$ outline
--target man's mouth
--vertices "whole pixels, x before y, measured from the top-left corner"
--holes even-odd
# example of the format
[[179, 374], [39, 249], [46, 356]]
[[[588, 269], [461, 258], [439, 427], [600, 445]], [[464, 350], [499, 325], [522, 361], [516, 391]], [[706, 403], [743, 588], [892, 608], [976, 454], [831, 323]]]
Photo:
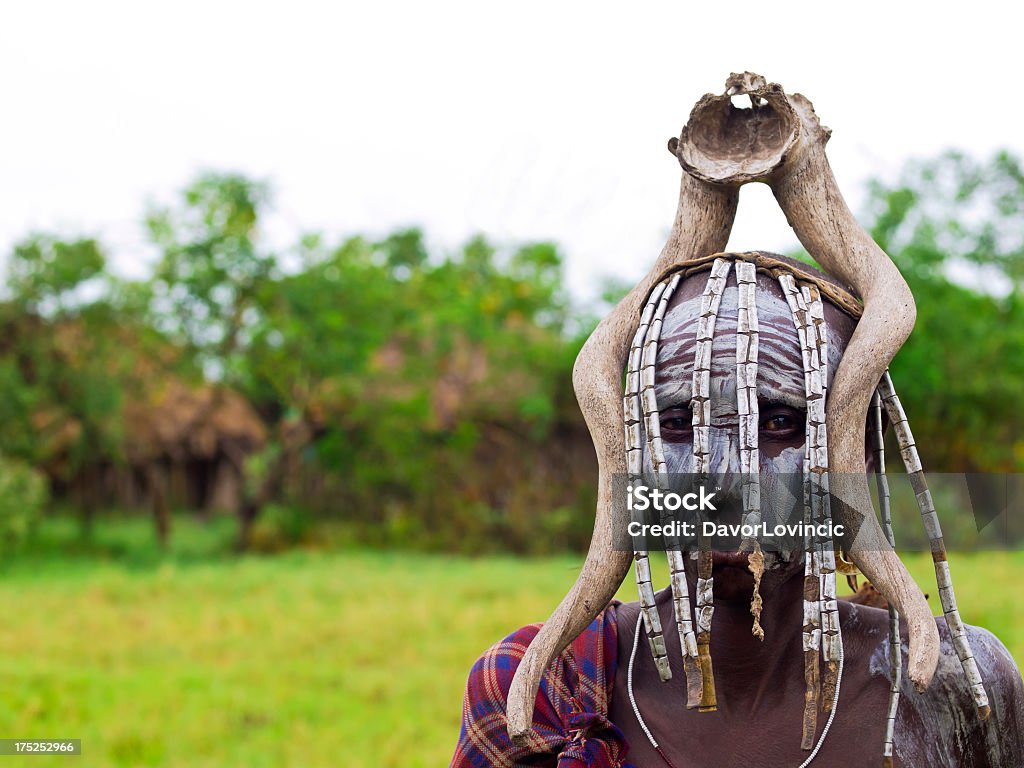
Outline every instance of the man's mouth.
[[729, 567], [733, 567], [747, 570], [749, 558], [748, 553], [740, 552], [725, 552], [713, 551], [712, 556], [713, 570], [718, 570]]

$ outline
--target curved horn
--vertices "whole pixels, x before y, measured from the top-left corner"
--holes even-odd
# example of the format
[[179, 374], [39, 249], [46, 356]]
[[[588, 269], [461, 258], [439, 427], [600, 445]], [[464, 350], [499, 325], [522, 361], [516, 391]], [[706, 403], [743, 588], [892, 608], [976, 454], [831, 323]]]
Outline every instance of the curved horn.
[[[524, 744], [529, 737], [535, 700], [541, 677], [552, 661], [581, 633], [606, 606], [629, 571], [631, 552], [614, 550], [614, 530], [625, 531], [628, 520], [614, 520], [618, 505], [613, 505], [613, 480], [626, 474], [626, 450], [622, 424], [623, 376], [629, 345], [638, 325], [641, 305], [657, 279], [672, 267], [725, 249], [735, 215], [738, 197], [737, 190], [708, 184], [683, 173], [676, 219], [666, 244], [654, 267], [596, 328], [579, 352], [573, 371], [573, 385], [595, 447], [599, 471], [595, 527], [588, 554], [576, 582], [531, 643], [517, 669], [509, 691], [507, 705], [507, 729], [514, 742]], [[677, 139], [671, 139], [668, 146], [674, 153]]]
[[[651, 271], [596, 328], [579, 353], [572, 377], [575, 390], [594, 442], [600, 470], [594, 537], [578, 580], [533, 640], [517, 670], [508, 695], [507, 722], [510, 738], [521, 744], [529, 738], [534, 703], [541, 678], [551, 661], [585, 628], [610, 600], [629, 568], [630, 552], [614, 550], [612, 533], [626, 522], [614, 519], [613, 478], [626, 473], [625, 446], [620, 421], [624, 362], [642, 303], [657, 278], [674, 266], [724, 250], [734, 218], [740, 185], [753, 181], [768, 182], [802, 244], [825, 269], [854, 288], [865, 301], [865, 310], [832, 383], [826, 420], [833, 433], [831, 461], [837, 518], [858, 534], [856, 551], [850, 553], [861, 570], [908, 621], [909, 675], [919, 690], [928, 686], [938, 660], [938, 633], [924, 596], [884, 537], [873, 512], [863, 462], [864, 430], [869, 400], [886, 367], [912, 329], [916, 314], [911, 292], [891, 261], [854, 219], [839, 192], [823, 150], [831, 131], [821, 126], [809, 101], [751, 73], [730, 76], [725, 96], [705, 95], [695, 106], [679, 140], [670, 139], [669, 147], [685, 170], [675, 222], [666, 245]], [[753, 109], [740, 111], [730, 104], [731, 95], [749, 94]]]
[[[860, 569], [907, 621], [909, 638], [909, 677], [920, 691], [929, 684], [938, 660], [939, 640], [936, 625], [923, 594], [885, 538], [873, 510], [864, 464], [864, 432], [870, 399], [887, 366], [911, 332], [917, 313], [910, 289], [887, 254], [879, 248], [851, 214], [837, 186], [823, 148], [832, 132], [820, 123], [809, 100], [798, 94], [786, 95], [781, 87], [751, 73], [730, 76], [725, 96], [706, 96], [698, 103], [683, 134], [678, 154], [686, 171], [710, 183], [733, 185], [759, 180], [768, 183], [800, 242], [825, 270], [854, 289], [864, 301], [864, 311], [832, 382], [826, 416], [829, 433], [831, 478], [837, 518], [856, 535], [855, 550], [849, 553]], [[749, 94], [753, 108], [740, 110], [731, 105], [731, 95]]]

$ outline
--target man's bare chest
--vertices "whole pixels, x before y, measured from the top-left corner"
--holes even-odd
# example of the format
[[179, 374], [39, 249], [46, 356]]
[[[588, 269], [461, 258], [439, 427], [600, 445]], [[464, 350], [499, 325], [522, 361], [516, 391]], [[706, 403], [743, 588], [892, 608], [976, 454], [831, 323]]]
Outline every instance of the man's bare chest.
[[[658, 699], [645, 696], [647, 690], [636, 692], [635, 699], [650, 734], [675, 768], [748, 768], [751, 764], [763, 768], [798, 768], [811, 753], [800, 749], [802, 707], [787, 705], [759, 707], [755, 704], [745, 711], [722, 709], [713, 713], [700, 713], [682, 706], [657, 709]], [[824, 766], [855, 766], [880, 764], [884, 733], [885, 691], [880, 697], [871, 693], [856, 700], [840, 701], [840, 707], [821, 743], [813, 764]], [[655, 749], [637, 718], [625, 689], [620, 686], [613, 695], [609, 717], [622, 731], [629, 745], [628, 761], [636, 766], [668, 768], [669, 763]], [[817, 733], [820, 738], [829, 717], [829, 712], [820, 712]]]

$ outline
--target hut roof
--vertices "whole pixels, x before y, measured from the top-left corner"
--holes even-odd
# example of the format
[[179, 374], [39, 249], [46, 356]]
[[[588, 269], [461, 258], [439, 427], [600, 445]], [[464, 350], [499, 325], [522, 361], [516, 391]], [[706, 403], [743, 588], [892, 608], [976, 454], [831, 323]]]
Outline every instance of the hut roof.
[[267, 438], [266, 426], [243, 395], [225, 387], [208, 384], [189, 386], [179, 381], [172, 381], [147, 399], [126, 404], [124, 412], [125, 445], [129, 460], [166, 456], [175, 459], [195, 458], [210, 459], [222, 452], [248, 453], [264, 446]]

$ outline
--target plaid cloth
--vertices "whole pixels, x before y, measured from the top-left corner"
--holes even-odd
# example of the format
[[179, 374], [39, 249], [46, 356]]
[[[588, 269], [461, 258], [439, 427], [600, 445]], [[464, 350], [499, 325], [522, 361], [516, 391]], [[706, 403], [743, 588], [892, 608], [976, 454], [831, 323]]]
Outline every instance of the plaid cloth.
[[533, 723], [534, 737], [529, 745], [520, 748], [511, 742], [506, 731], [506, 699], [516, 668], [541, 625], [535, 624], [522, 628], [486, 651], [476, 662], [470, 672], [465, 693], [460, 738], [451, 764], [451, 768], [476, 768], [524, 766], [547, 766], [561, 768], [633, 768], [624, 760], [628, 747], [622, 732], [606, 718], [617, 664], [616, 602], [612, 602], [552, 664], [543, 676], [537, 697]]

